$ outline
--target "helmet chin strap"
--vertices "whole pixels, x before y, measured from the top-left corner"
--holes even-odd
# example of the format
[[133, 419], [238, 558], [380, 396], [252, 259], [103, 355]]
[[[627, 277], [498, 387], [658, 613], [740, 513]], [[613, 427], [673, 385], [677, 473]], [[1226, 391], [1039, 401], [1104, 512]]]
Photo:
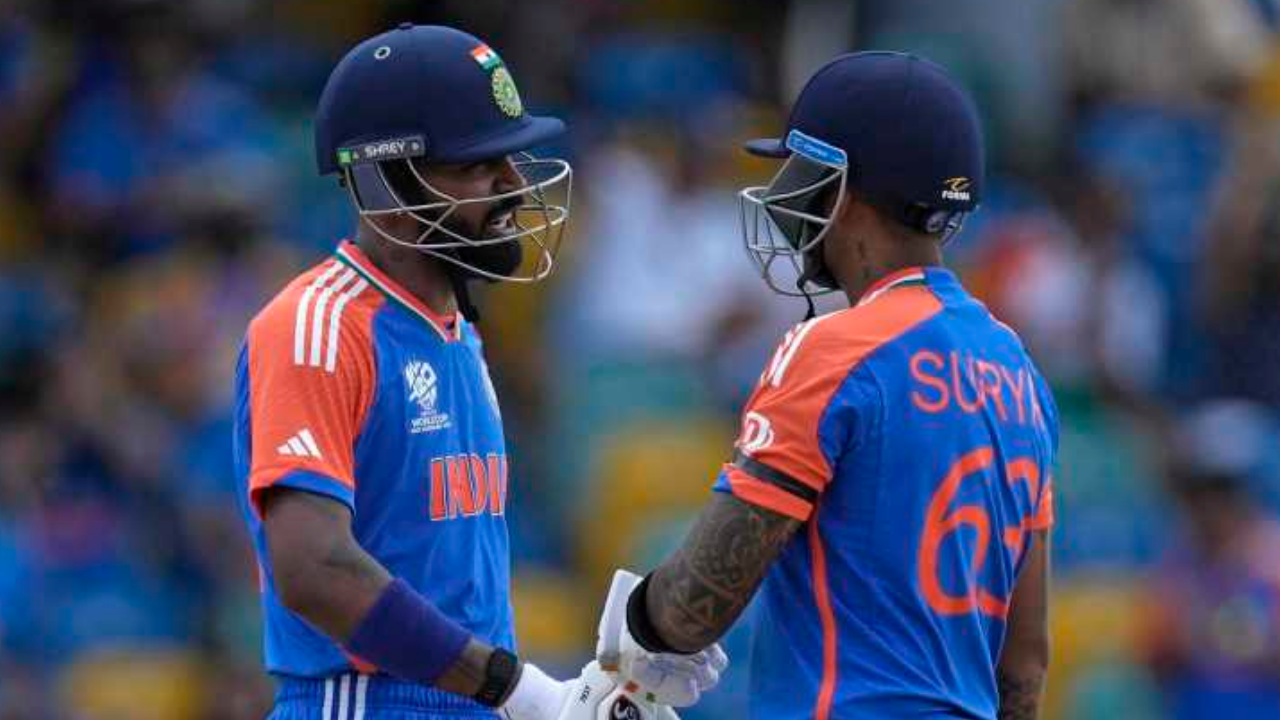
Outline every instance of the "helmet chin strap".
[[465, 319], [474, 324], [480, 323], [480, 312], [472, 300], [468, 284], [468, 280], [472, 278], [468, 272], [459, 266], [448, 262], [446, 270], [452, 287], [457, 305], [459, 311]]
[[819, 287], [828, 288], [834, 288], [839, 287], [822, 259], [822, 246], [824, 240], [802, 254], [802, 271], [796, 281], [796, 288], [803, 296], [807, 304], [807, 311], [803, 321], [807, 321], [816, 317], [816, 308], [813, 295], [807, 287], [811, 282]]
[[804, 318], [804, 322], [813, 319], [816, 315], [816, 307], [812, 296], [807, 287], [808, 283], [815, 273], [812, 269], [806, 268], [802, 274], [797, 278], [796, 285], [797, 289], [803, 296], [807, 304], [807, 311]]

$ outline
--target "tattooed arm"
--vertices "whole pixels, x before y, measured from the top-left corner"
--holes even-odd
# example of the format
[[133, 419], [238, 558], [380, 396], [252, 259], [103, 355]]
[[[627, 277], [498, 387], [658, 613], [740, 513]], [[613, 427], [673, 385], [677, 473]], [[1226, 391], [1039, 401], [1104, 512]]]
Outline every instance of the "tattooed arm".
[[[347, 507], [337, 501], [320, 495], [298, 490], [276, 488], [268, 491], [263, 500], [263, 518], [275, 587], [284, 606], [340, 642], [346, 642], [392, 580], [388, 571], [359, 545], [351, 531], [351, 514]], [[435, 684], [442, 689], [466, 696], [474, 695], [482, 684], [492, 648], [472, 637], [458, 659]]]
[[770, 565], [801, 523], [791, 518], [745, 502], [729, 494], [716, 492], [704, 509], [682, 547], [654, 572], [648, 584], [646, 602], [650, 623], [659, 636], [671, 647], [683, 652], [696, 652], [712, 644], [726, 632], [750, 601]]
[[1036, 720], [1039, 715], [1042, 691], [1049, 661], [1050, 649], [1047, 621], [1049, 565], [1048, 552], [1049, 537], [1047, 532], [1036, 532], [1026, 565], [1016, 585], [1008, 618], [1008, 631], [997, 670], [997, 679], [1000, 698], [999, 720]]

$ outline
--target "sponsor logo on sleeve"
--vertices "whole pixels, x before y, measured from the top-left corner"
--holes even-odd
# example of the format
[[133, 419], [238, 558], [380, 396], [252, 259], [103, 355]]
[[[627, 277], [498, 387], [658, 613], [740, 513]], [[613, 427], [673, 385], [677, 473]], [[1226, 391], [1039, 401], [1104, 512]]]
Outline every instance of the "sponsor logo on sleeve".
[[770, 446], [774, 440], [774, 431], [768, 418], [758, 412], [750, 411], [744, 416], [741, 436], [739, 446], [743, 453], [750, 455]]

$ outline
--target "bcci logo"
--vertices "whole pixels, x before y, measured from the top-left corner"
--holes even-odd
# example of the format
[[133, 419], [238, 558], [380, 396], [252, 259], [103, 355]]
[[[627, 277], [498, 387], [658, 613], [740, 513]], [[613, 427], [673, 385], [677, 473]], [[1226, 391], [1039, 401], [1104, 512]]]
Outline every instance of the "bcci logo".
[[436, 408], [439, 391], [437, 374], [428, 362], [422, 361], [413, 361], [405, 366], [404, 373], [409, 403], [416, 403], [419, 407], [419, 416], [412, 419], [409, 424], [409, 433], [416, 434], [443, 429], [449, 425], [449, 417], [447, 413], [438, 412]]
[[512, 77], [505, 67], [499, 67], [493, 71], [491, 78], [491, 87], [494, 100], [501, 111], [506, 115], [513, 118], [519, 118], [523, 113], [523, 107], [519, 93]]

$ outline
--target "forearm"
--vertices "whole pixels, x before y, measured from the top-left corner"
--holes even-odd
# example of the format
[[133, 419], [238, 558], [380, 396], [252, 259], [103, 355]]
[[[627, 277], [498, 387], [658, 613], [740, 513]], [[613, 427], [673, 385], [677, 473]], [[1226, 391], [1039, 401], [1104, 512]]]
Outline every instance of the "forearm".
[[1008, 630], [997, 669], [997, 683], [1000, 696], [999, 720], [1036, 720], [1039, 714], [1042, 692], [1051, 658], [1051, 645], [1048, 630], [1048, 597], [1050, 566], [1048, 532], [1040, 531], [1034, 533], [1026, 564], [1015, 588], [1007, 621]]
[[729, 495], [715, 492], [682, 547], [653, 573], [644, 587], [645, 595], [636, 600], [643, 604], [650, 629], [666, 646], [681, 652], [696, 652], [714, 643], [730, 628], [750, 601], [773, 560], [799, 525], [798, 521], [743, 502]]
[[640, 588], [645, 596], [638, 598], [653, 634], [667, 647], [682, 653], [697, 652], [719, 640], [738, 618], [756, 587], [738, 589], [727, 587], [714, 576], [709, 578], [705, 568], [693, 562], [682, 549], [653, 572], [646, 584]]
[[284, 488], [272, 491], [263, 498], [263, 512], [274, 587], [283, 605], [337, 641], [346, 642], [392, 580], [391, 574], [359, 545], [350, 532], [350, 511], [332, 499], [306, 492]]
[[349, 533], [349, 511], [333, 501], [306, 493], [287, 491], [271, 496], [266, 505], [269, 544], [276, 588], [284, 605], [359, 657], [403, 678], [429, 682], [442, 690], [473, 697], [482, 687], [494, 649], [442, 615], [431, 603], [403, 582], [394, 581], [389, 571], [363, 549]]
[[1046, 672], [1044, 668], [1031, 666], [1015, 670], [1002, 665], [997, 672], [997, 678], [1000, 701], [998, 720], [1037, 720], [1039, 713]]
[[[358, 639], [371, 611], [391, 583], [391, 576], [376, 560], [361, 551], [359, 557], [352, 553], [344, 557], [342, 553], [335, 553], [314, 575], [310, 585], [315, 589], [307, 595], [309, 602], [295, 611], [346, 646]], [[435, 687], [470, 698], [481, 689], [493, 647], [472, 636], [457, 657], [435, 681]], [[421, 649], [423, 657], [439, 649], [425, 647]]]
[[349, 638], [392, 580], [390, 573], [360, 547], [335, 538], [324, 542], [326, 546], [318, 552], [298, 553], [288, 558], [286, 548], [272, 555], [283, 556], [273, 560], [275, 568], [275, 583], [285, 606], [334, 639], [344, 643]]

